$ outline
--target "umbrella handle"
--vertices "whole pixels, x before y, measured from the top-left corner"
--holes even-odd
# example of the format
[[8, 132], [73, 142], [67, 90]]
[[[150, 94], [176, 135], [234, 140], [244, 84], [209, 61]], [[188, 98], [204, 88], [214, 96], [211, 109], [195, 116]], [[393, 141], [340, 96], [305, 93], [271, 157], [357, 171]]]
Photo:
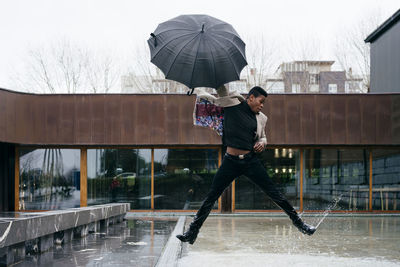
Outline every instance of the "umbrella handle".
[[149, 34], [154, 38], [154, 46], [157, 47], [157, 42], [156, 35], [153, 33]]
[[190, 96], [193, 94], [194, 88], [191, 88], [191, 91], [189, 91], [188, 90], [187, 95]]

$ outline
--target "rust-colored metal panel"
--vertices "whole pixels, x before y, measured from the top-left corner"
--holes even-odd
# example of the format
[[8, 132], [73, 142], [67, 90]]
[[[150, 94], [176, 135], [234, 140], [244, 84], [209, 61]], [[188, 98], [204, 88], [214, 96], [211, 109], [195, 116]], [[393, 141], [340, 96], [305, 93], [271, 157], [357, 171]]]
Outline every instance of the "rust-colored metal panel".
[[35, 95], [37, 96], [32, 96], [31, 100], [32, 104], [32, 111], [31, 109], [32, 115], [32, 134], [29, 139], [24, 142], [25, 143], [30, 143], [34, 144], [41, 143], [45, 143], [46, 137], [46, 120], [45, 122], [46, 107], [43, 103], [43, 99], [42, 96]]
[[165, 127], [166, 135], [166, 143], [169, 144], [180, 144], [181, 139], [179, 135], [180, 133], [179, 129], [180, 119], [179, 105], [174, 97], [170, 97], [166, 99], [166, 111], [164, 116], [166, 124], [166, 129]]
[[268, 144], [272, 145], [273, 144], [286, 144], [286, 131], [285, 96], [283, 95], [276, 95], [272, 96], [268, 96], [264, 104], [269, 106], [269, 113], [265, 114], [268, 116], [267, 127], [267, 136]]
[[105, 109], [104, 105], [105, 101], [105, 95], [91, 95], [90, 98], [91, 118], [91, 143], [96, 144], [103, 144], [105, 140], [104, 125], [105, 124], [104, 117]]
[[212, 130], [211, 128], [199, 126], [192, 124], [192, 126], [194, 134], [194, 141], [196, 145], [221, 145], [222, 143], [222, 137], [218, 135], [216, 131]]
[[121, 144], [121, 125], [122, 121], [121, 116], [121, 106], [120, 102], [121, 100], [121, 95], [108, 95], [105, 99], [105, 112], [104, 116], [105, 128], [105, 143], [108, 144], [117, 144], [117, 145]]
[[192, 113], [193, 115], [193, 109], [194, 105], [193, 104], [193, 100], [195, 96], [193, 94], [190, 98], [186, 95], [175, 95], [175, 96], [180, 107], [179, 111], [180, 113], [180, 123], [179, 127], [180, 135], [181, 138], [180, 143], [187, 144], [194, 144], [194, 135], [193, 118]]
[[55, 96], [47, 95], [42, 97], [44, 97], [44, 103], [43, 103], [46, 108], [45, 118], [46, 130], [46, 138], [48, 143], [53, 144], [58, 144], [60, 141], [60, 131], [63, 130], [59, 128], [60, 120], [60, 106], [59, 102], [60, 100], [60, 96]]
[[76, 96], [72, 95], [71, 96], [67, 96], [59, 97], [60, 114], [59, 123], [59, 140], [61, 140], [63, 144], [64, 143], [71, 144], [71, 143], [75, 143], [75, 107], [75, 97]]
[[[221, 138], [211, 129], [194, 126], [192, 114], [196, 96], [176, 95], [37, 95], [0, 90], [0, 141], [27, 144], [86, 145], [184, 145], [188, 146], [221, 144]], [[400, 145], [400, 94], [337, 95], [319, 94], [286, 94], [284, 95], [271, 95], [267, 98], [263, 111], [268, 117], [266, 131], [269, 145]]]
[[316, 97], [315, 95], [316, 113], [316, 144], [330, 144], [331, 136], [331, 98], [327, 95], [317, 95]]
[[151, 100], [150, 108], [151, 107], [152, 114], [150, 117], [151, 130], [150, 131], [150, 143], [156, 145], [160, 145], [165, 144], [166, 140], [165, 133], [165, 129], [166, 125], [164, 117], [165, 117], [165, 108], [164, 110], [166, 98], [168, 96], [162, 95], [159, 97], [153, 97]]
[[16, 121], [19, 122], [24, 122], [22, 123], [16, 123], [16, 139], [19, 140], [24, 140], [29, 139], [30, 131], [32, 124], [30, 95], [21, 95], [15, 99], [15, 107]]
[[6, 134], [7, 138], [6, 140], [10, 142], [18, 142], [18, 140], [16, 137], [16, 126], [17, 122], [16, 117], [16, 102], [18, 95], [13, 93], [11, 93], [7, 96], [6, 105]]
[[136, 138], [136, 143], [143, 144], [150, 144], [150, 140], [151, 140], [149, 133], [150, 132], [153, 125], [150, 123], [151, 119], [149, 119], [153, 116], [150, 103], [151, 99], [151, 97], [147, 97], [142, 95], [137, 95], [139, 96], [135, 96], [136, 102], [136, 109], [135, 113], [136, 117], [135, 134]]
[[399, 144], [400, 142], [400, 95], [395, 95], [391, 97], [392, 101], [391, 110], [392, 117], [391, 115], [392, 135], [392, 143], [396, 143]]
[[346, 143], [350, 143], [359, 144], [361, 143], [361, 114], [360, 97], [358, 96], [350, 96], [346, 98], [346, 123], [347, 125], [346, 130], [347, 128], [346, 134], [347, 136]]
[[141, 110], [140, 107], [140, 96], [135, 97], [129, 96], [120, 98], [121, 104], [120, 102], [121, 107], [120, 111], [121, 123], [121, 144], [131, 144], [140, 143], [140, 138], [137, 138], [137, 134], [140, 134], [140, 126], [138, 120], [140, 117], [145, 116], [148, 111], [147, 109]]
[[195, 138], [196, 144], [203, 145], [222, 145], [222, 136], [218, 135], [217, 132], [209, 128], [202, 127], [198, 126], [193, 126], [195, 134]]
[[331, 144], [345, 144], [346, 142], [346, 110], [345, 97], [343, 97], [339, 95], [332, 95], [331, 106]]
[[87, 95], [83, 95], [76, 98], [75, 106], [76, 122], [76, 128], [75, 139], [77, 144], [91, 144], [91, 117], [92, 117], [90, 105], [91, 105], [90, 101], [90, 97]]
[[375, 132], [376, 124], [376, 101], [375, 96], [371, 97], [362, 97], [361, 104], [361, 140], [362, 144], [374, 144], [376, 140], [376, 130]]
[[286, 96], [286, 122], [287, 128], [285, 143], [286, 144], [290, 143], [295, 144], [300, 144], [302, 139], [301, 132], [301, 124], [302, 120], [301, 115], [301, 105], [300, 100], [301, 102], [301, 96], [297, 95], [293, 95], [291, 96]]
[[7, 137], [6, 132], [7, 123], [6, 116], [6, 105], [8, 93], [4, 91], [0, 90], [0, 140], [6, 140]]
[[305, 95], [300, 97], [301, 101], [301, 128], [302, 138], [301, 143], [313, 144], [317, 144], [316, 139], [316, 113], [315, 100], [315, 96], [309, 97], [311, 96], [305, 96]]
[[384, 95], [380, 96], [377, 96], [377, 100], [376, 115], [377, 120], [376, 123], [376, 143], [379, 144], [387, 144], [392, 142], [392, 133], [391, 128], [392, 130], [391, 119], [391, 107], [392, 105], [391, 100], [388, 96]]

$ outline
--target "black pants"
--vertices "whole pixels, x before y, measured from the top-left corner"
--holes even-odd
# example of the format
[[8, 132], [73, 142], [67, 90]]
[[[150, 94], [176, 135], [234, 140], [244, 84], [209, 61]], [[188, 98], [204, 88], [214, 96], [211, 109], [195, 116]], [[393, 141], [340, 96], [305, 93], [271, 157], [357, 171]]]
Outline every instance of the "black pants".
[[265, 169], [257, 157], [253, 154], [252, 154], [244, 159], [239, 159], [226, 153], [223, 159], [223, 161], [213, 180], [210, 191], [196, 215], [191, 225], [194, 228], [200, 228], [208, 216], [215, 202], [235, 178], [245, 174], [251, 181], [257, 185], [282, 209], [286, 212], [292, 220], [298, 219], [298, 214], [284, 196], [276, 187], [269, 177]]

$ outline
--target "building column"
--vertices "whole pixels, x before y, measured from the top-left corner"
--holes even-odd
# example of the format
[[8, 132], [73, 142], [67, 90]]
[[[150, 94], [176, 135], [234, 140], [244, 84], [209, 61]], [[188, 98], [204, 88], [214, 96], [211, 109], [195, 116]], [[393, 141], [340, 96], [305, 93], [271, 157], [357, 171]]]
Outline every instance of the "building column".
[[80, 167], [80, 206], [82, 207], [86, 207], [87, 205], [87, 149], [85, 148], [81, 148]]

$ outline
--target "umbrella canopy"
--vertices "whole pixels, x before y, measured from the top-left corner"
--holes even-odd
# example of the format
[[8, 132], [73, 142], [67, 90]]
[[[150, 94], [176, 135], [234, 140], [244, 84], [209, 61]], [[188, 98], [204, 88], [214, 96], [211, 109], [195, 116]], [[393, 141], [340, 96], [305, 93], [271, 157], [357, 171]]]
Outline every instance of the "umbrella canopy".
[[161, 69], [165, 75], [166, 79], [173, 80], [184, 84], [190, 88], [201, 87], [217, 88], [221, 85], [228, 82], [240, 79], [240, 72], [247, 65], [245, 53], [245, 44], [231, 25], [223, 21], [207, 15], [181, 15], [158, 25], [148, 42], [151, 54], [151, 62]]

